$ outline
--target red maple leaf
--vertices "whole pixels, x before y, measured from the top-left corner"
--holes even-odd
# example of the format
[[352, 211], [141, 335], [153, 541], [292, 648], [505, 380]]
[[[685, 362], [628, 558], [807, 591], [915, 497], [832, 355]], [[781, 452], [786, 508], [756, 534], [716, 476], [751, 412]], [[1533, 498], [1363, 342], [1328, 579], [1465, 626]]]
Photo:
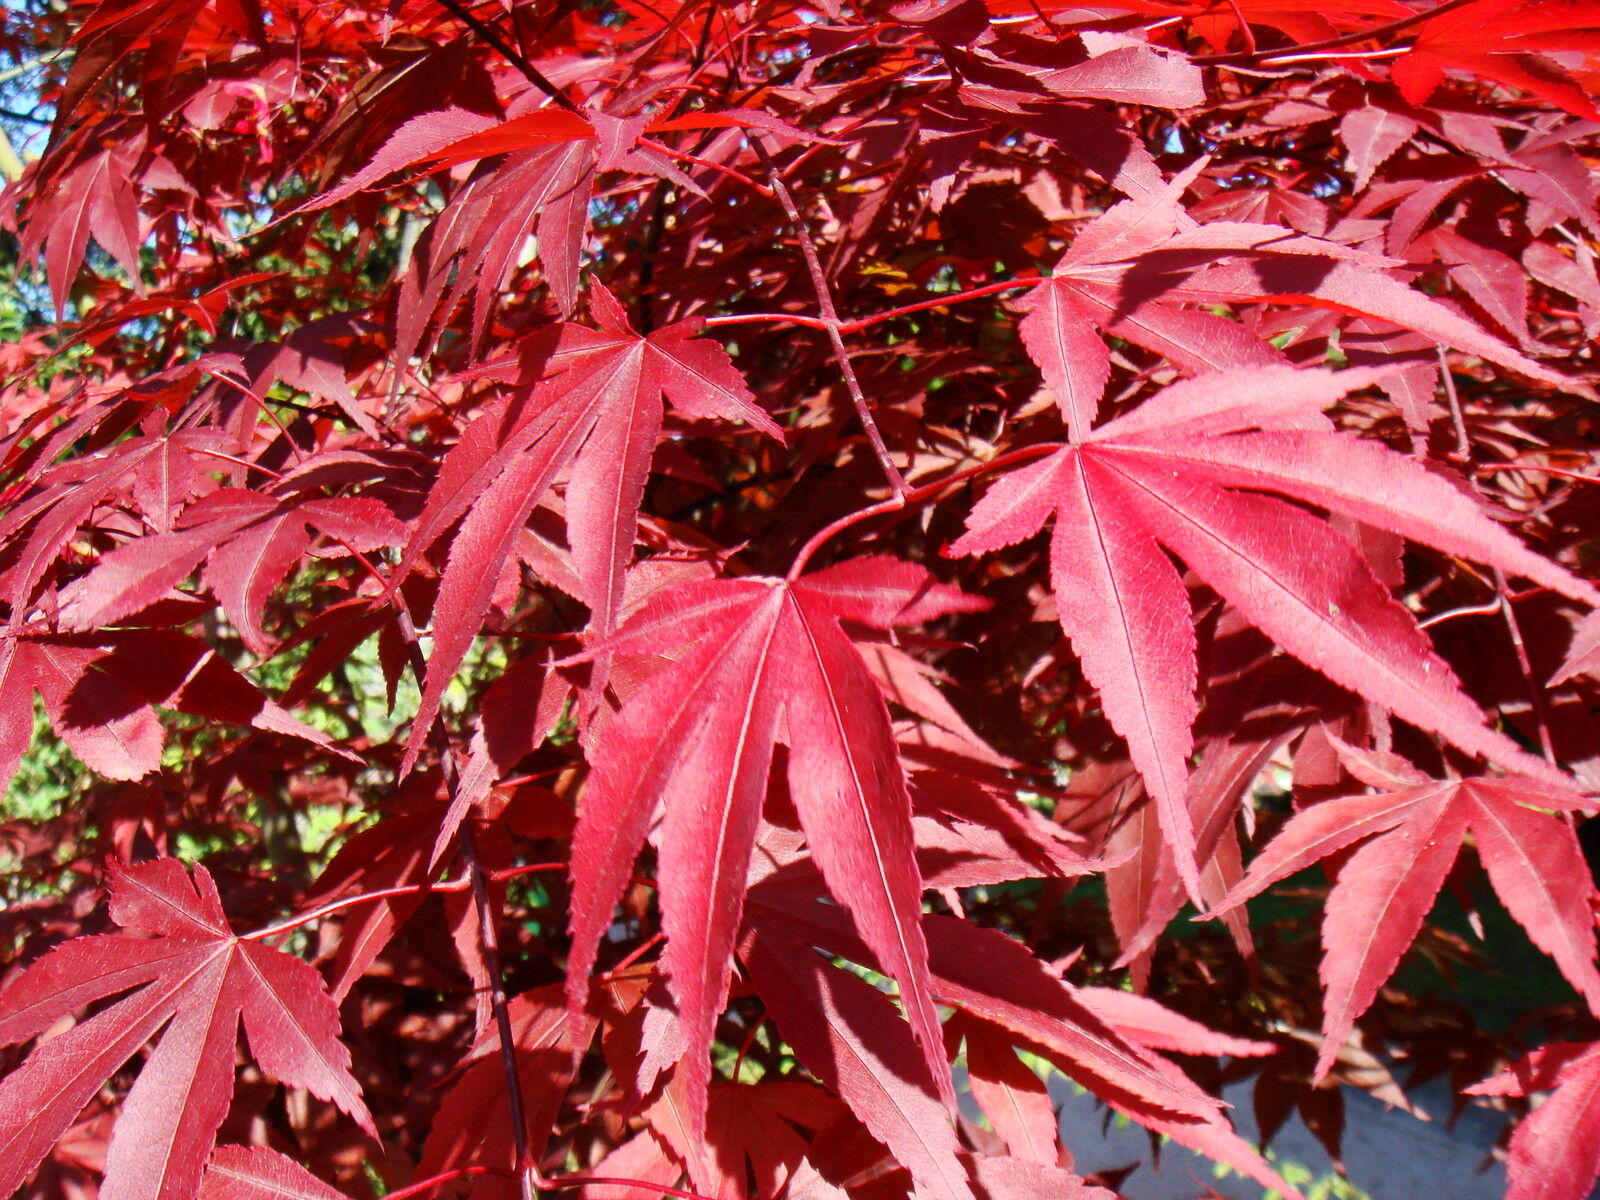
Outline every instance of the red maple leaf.
[[1176, 554], [1280, 645], [1333, 680], [1470, 752], [1544, 776], [1552, 770], [1485, 726], [1478, 706], [1464, 695], [1411, 616], [1376, 578], [1360, 550], [1324, 521], [1266, 492], [1320, 506], [1450, 553], [1501, 567], [1594, 605], [1600, 592], [1516, 542], [1460, 493], [1413, 461], [1367, 441], [1334, 432], [1318, 410], [1376, 376], [1268, 367], [1210, 375], [1174, 385], [1075, 444], [1005, 477], [975, 506], [954, 555], [997, 549], [1031, 536], [1053, 512], [1052, 579], [1061, 623], [1147, 784], [1191, 897], [1201, 897], [1187, 785], [1197, 667], [1188, 593], [1165, 550]]
[[470, 427], [441, 464], [437, 482], [418, 521], [397, 574], [400, 579], [446, 529], [467, 513], [452, 544], [433, 617], [433, 646], [421, 702], [407, 749], [407, 767], [415, 760], [439, 702], [479, 628], [516, 537], [560, 470], [572, 467], [566, 494], [567, 523], [580, 582], [596, 633], [609, 632], [621, 608], [623, 572], [632, 554], [639, 508], [662, 421], [664, 396], [685, 414], [743, 422], [781, 440], [781, 431], [758, 407], [723, 349], [709, 340], [691, 337], [693, 322], [678, 323], [643, 336], [631, 329], [620, 306], [601, 285], [590, 290], [591, 310], [600, 329], [567, 324], [547, 364], [550, 375], [509, 405], [498, 406]]
[[832, 893], [850, 909], [887, 973], [898, 981], [916, 1037], [948, 1093], [938, 1022], [927, 988], [926, 952], [919, 925], [921, 884], [913, 854], [910, 799], [883, 695], [840, 621], [885, 630], [987, 605], [939, 584], [921, 567], [883, 558], [862, 558], [793, 581], [767, 578], [728, 579], [667, 588], [638, 610], [602, 649], [611, 654], [681, 655], [629, 699], [600, 737], [573, 841], [573, 947], [569, 997], [581, 1004], [596, 948], [659, 805], [666, 811], [660, 841], [661, 904], [667, 943], [662, 962], [686, 1032], [685, 1062], [701, 1114], [713, 1022], [724, 1006], [748, 871], [776, 743], [788, 745], [788, 782], [812, 851]]
[[1600, 1009], [1600, 972], [1595, 968], [1594, 888], [1573, 828], [1553, 813], [1589, 809], [1594, 805], [1569, 787], [1520, 777], [1431, 780], [1394, 756], [1365, 753], [1340, 745], [1341, 759], [1352, 774], [1381, 791], [1324, 801], [1295, 816], [1251, 864], [1245, 877], [1213, 911], [1222, 914], [1281, 879], [1359, 842], [1364, 842], [1343, 866], [1328, 900], [1323, 926], [1324, 1038], [1316, 1068], [1319, 1077], [1330, 1068], [1357, 1018], [1364, 1012], [1415, 937], [1469, 831], [1486, 872], [1507, 909], [1594, 1009]]
[[0, 1192], [13, 1192], [108, 1079], [150, 1039], [161, 1036], [123, 1104], [110, 1147], [101, 1195], [110, 1200], [185, 1200], [194, 1195], [232, 1094], [236, 1042], [241, 1018], [256, 1062], [271, 1076], [335, 1103], [376, 1138], [376, 1131], [349, 1070], [350, 1054], [338, 1040], [339, 1014], [314, 969], [276, 949], [237, 937], [229, 927], [210, 873], [196, 864], [192, 883], [175, 858], [131, 866], [111, 865], [110, 916], [128, 932], [77, 938], [58, 947], [21, 974], [0, 995], [0, 1044], [23, 1043], [95, 1002], [122, 997], [69, 1029], [38, 1044], [23, 1064], [0, 1082]]

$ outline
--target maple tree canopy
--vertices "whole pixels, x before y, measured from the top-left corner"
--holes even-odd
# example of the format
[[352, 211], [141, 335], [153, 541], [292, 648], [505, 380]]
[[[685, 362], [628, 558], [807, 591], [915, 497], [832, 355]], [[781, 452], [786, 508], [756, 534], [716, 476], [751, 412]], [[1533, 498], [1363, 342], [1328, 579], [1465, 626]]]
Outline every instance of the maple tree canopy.
[[1503, 1109], [1507, 1200], [1585, 1200], [1600, 1173], [1600, 902], [1584, 847], [1600, 804], [1600, 6], [1585, 0], [352, 0], [19, 0], [0, 19], [0, 772], [11, 786], [0, 821], [0, 1196], [42, 1200], [520, 1200], [572, 1190], [589, 1200], [1139, 1200], [1142, 1176], [1074, 1164], [1095, 1131], [1060, 1125], [1066, 1087], [1286, 1198], [1302, 1200], [1267, 1145], [1297, 1112], [1339, 1162], [1345, 1087], [1409, 1108], [1406, 1086], [1443, 1076], [1460, 1103]]

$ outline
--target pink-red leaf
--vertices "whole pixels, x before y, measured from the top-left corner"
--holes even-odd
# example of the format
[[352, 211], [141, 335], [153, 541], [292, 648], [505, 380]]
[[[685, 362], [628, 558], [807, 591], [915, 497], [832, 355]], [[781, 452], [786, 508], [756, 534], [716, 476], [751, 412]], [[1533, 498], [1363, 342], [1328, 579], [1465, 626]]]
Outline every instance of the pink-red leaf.
[[113, 867], [112, 915], [125, 927], [157, 935], [149, 941], [122, 934], [66, 943], [12, 981], [0, 999], [10, 1017], [0, 1024], [0, 1038], [12, 1043], [36, 1035], [46, 1023], [101, 998], [140, 988], [87, 1021], [39, 1046], [0, 1086], [0, 1190], [14, 1190], [102, 1084], [163, 1025], [167, 1026], [124, 1104], [109, 1151], [103, 1194], [128, 1200], [185, 1200], [194, 1194], [232, 1094], [235, 1044], [241, 1016], [258, 1061], [280, 1080], [336, 1102], [370, 1132], [376, 1132], [349, 1071], [349, 1053], [338, 1041], [338, 1013], [313, 969], [263, 945], [239, 940], [228, 930], [209, 873], [197, 865], [192, 883], [174, 859], [160, 859], [137, 867]]

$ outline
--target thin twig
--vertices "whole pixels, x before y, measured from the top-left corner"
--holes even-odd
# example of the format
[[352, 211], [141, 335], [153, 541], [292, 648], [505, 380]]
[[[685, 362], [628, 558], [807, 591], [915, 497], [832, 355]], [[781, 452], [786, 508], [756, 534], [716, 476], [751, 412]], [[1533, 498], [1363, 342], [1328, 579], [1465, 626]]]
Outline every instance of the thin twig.
[[185, 447], [192, 453], [196, 453], [219, 459], [266, 475], [273, 480], [281, 482], [285, 479], [285, 475], [261, 464], [252, 462], [223, 452], [204, 447]]
[[[840, 333], [846, 335], [862, 332], [876, 325], [917, 312], [943, 308], [968, 300], [1034, 287], [1045, 281], [1046, 277], [1040, 276], [1000, 281], [957, 293], [938, 296], [848, 321], [838, 321], [837, 326]], [[826, 318], [790, 313], [743, 313], [714, 316], [703, 321], [705, 329], [756, 323], [784, 323], [822, 330], [830, 329], [830, 322]]]
[[440, 4], [473, 30], [478, 37], [508, 60], [535, 86], [559, 106], [581, 116], [582, 108], [569, 98], [523, 54], [509, 44], [494, 28], [483, 21], [457, 0], [437, 0]]
[[769, 181], [797, 236], [836, 361], [843, 375], [847, 390], [874, 452], [896, 497], [903, 496], [907, 489], [906, 481], [892, 460], [856, 375], [840, 331], [841, 322], [813, 240], [791, 192], [765, 148], [754, 136], [749, 143], [768, 174]]
[[904, 508], [907, 502], [905, 492], [899, 492], [886, 499], [855, 511], [837, 519], [814, 534], [802, 547], [795, 557], [787, 576], [790, 581], [798, 578], [817, 549], [834, 535], [855, 524], [873, 517]]
[[1044, 282], [1046, 277], [1036, 276], [996, 282], [958, 293], [953, 293], [898, 307], [842, 324], [840, 328], [841, 333], [849, 334], [863, 331], [877, 324], [921, 311], [940, 308], [963, 301], [1002, 293], [1008, 291], [1034, 287]]
[[1409, 52], [1412, 47], [1408, 45], [1356, 51], [1331, 51], [1286, 53], [1272, 57], [1270, 61], [1275, 64], [1290, 64], [1320, 61], [1375, 61], [1396, 57]]
[[1505, 574], [1498, 566], [1493, 571], [1501, 611], [1530, 702], [1530, 709], [1541, 751], [1545, 758], [1555, 764], [1557, 758], [1549, 728], [1548, 712], [1542, 689], [1534, 674], [1517, 618], [1510, 599], [1509, 588]]
[[0, 70], [0, 84], [7, 83], [26, 74], [32, 70], [52, 64], [61, 58], [73, 52], [72, 47], [63, 47], [22, 61]]
[[[606, 973], [607, 977], [615, 977], [630, 968], [659, 943], [664, 940], [664, 934], [657, 932], [643, 942], [615, 965]], [[632, 882], [640, 882], [636, 877]]]
[[1459, 607], [1434, 614], [1417, 622], [1420, 629], [1428, 629], [1452, 620], [1468, 616], [1491, 615], [1501, 610], [1502, 604], [1500, 598], [1475, 605]]
[[359, 894], [333, 901], [280, 922], [239, 936], [241, 940], [258, 941], [289, 932], [313, 921], [363, 903], [409, 895], [440, 893], [456, 893], [467, 890], [471, 881], [464, 878], [456, 880], [397, 886]]
[[522, 1200], [537, 1200], [536, 1183], [538, 1171], [531, 1149], [525, 1103], [515, 1053], [514, 1036], [502, 970], [493, 910], [487, 888], [487, 873], [479, 856], [470, 822], [463, 821], [458, 831], [458, 842], [470, 876], [477, 916], [480, 947], [490, 980], [491, 1005], [500, 1043], [501, 1058], [505, 1069], [508, 1114], [511, 1124], [516, 1167]]
[[766, 1019], [764, 1014], [755, 1021], [742, 1041], [730, 1074], [730, 1078], [735, 1084], [739, 1081], [742, 1065], [756, 1037], [759, 1033]]
[[1441, 345], [1437, 350], [1442, 381], [1457, 443], [1456, 456], [1459, 462], [1467, 464], [1471, 456], [1471, 445], [1463, 410], [1450, 367], [1446, 350]]
[[804, 315], [779, 313], [744, 313], [715, 316], [706, 319], [703, 323], [703, 328], [715, 328], [747, 324], [774, 323], [783, 323], [821, 330], [829, 329], [829, 323], [821, 318]]
[[[516, 1060], [514, 1040], [500, 958], [497, 933], [487, 888], [488, 875], [479, 856], [470, 822], [463, 819], [457, 831], [457, 840], [471, 883], [477, 916], [480, 948], [490, 985], [490, 1003], [500, 1042], [500, 1054], [505, 1071], [506, 1094], [521, 1200], [537, 1200], [538, 1167], [532, 1156], [521, 1077]], [[433, 717], [428, 733], [440, 760], [446, 791], [453, 807], [459, 792], [459, 775], [442, 710]], [[417, 630], [401, 595], [393, 593], [397, 622], [419, 685], [423, 679], [426, 666]]]
[[1229, 5], [1238, 24], [1244, 44], [1245, 53], [1253, 57], [1258, 53], [1258, 46], [1253, 32], [1238, 0], [1228, 0]]
[[475, 1165], [455, 1169], [420, 1180], [400, 1189], [386, 1193], [386, 1200], [406, 1200], [458, 1179], [486, 1175], [509, 1177], [511, 1173], [502, 1169]]
[[[471, 887], [471, 878], [464, 877], [457, 879], [396, 886], [345, 897], [299, 914], [271, 926], [240, 935], [240, 940], [261, 940], [287, 932], [321, 918], [364, 903], [410, 895], [449, 894], [464, 892]], [[533, 864], [491, 872], [489, 878], [496, 883], [530, 873], [568, 870], [566, 861]]]
[[[1498, 607], [1503, 615], [1514, 654], [1528, 694], [1531, 712], [1542, 754], [1553, 763], [1557, 761], [1548, 725], [1548, 715], [1539, 681], [1534, 676], [1518, 622], [1509, 597], [1510, 592], [1504, 572], [1496, 565], [1493, 572]], [[1462, 465], [1471, 468], [1471, 444], [1462, 406], [1444, 348], [1438, 350], [1446, 398], [1457, 441], [1456, 455]]]
[[774, 194], [771, 188], [737, 169], [670, 146], [655, 138], [641, 138], [641, 144], [646, 145], [651, 149], [683, 162], [716, 172], [743, 184], [764, 197], [773, 198]]
[[649, 336], [655, 329], [654, 285], [655, 263], [665, 231], [669, 211], [676, 190], [663, 178], [653, 190], [653, 205], [641, 254], [638, 282], [637, 324], [640, 332]]
[[637, 1188], [652, 1195], [667, 1195], [683, 1200], [711, 1200], [701, 1194], [685, 1189], [632, 1179], [575, 1174], [552, 1178], [538, 1177], [537, 1182], [540, 1187], [550, 1190], [586, 1186]]
[[[535, 1172], [535, 1186], [548, 1190], [558, 1190], [588, 1186], [621, 1187], [637, 1189], [650, 1195], [669, 1195], [682, 1200], [710, 1200], [698, 1193], [666, 1185], [635, 1179], [575, 1174], [549, 1178]], [[488, 1175], [509, 1178], [513, 1174], [505, 1169], [479, 1165], [472, 1165], [451, 1170], [413, 1183], [403, 1188], [387, 1193], [387, 1200], [407, 1200], [459, 1179]]]
[[787, 576], [790, 581], [798, 578], [817, 549], [829, 539], [845, 529], [869, 518], [900, 509], [928, 498], [947, 488], [987, 473], [1057, 451], [1062, 443], [1049, 442], [1030, 445], [1010, 451], [991, 460], [957, 472], [841, 517], [821, 529], [808, 540], [797, 554]]

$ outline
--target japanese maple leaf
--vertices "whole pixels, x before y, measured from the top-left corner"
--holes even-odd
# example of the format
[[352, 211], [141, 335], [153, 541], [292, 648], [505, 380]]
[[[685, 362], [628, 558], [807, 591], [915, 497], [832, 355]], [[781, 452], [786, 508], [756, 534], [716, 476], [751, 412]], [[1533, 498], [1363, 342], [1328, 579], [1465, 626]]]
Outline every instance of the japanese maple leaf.
[[953, 1052], [964, 1041], [968, 1080], [972, 1095], [1013, 1157], [1052, 1166], [1060, 1161], [1059, 1122], [1050, 1096], [1040, 1076], [1019, 1058], [1009, 1040], [995, 1027], [960, 1012], [944, 1024], [947, 1043]]
[[45, 269], [58, 322], [62, 320], [72, 285], [83, 262], [91, 236], [127, 273], [135, 288], [142, 289], [138, 252], [141, 234], [137, 192], [133, 184], [134, 168], [146, 138], [141, 131], [79, 155], [29, 207], [27, 225], [22, 235], [20, 253], [27, 261], [35, 261], [41, 249], [45, 252]]
[[597, 111], [575, 112], [553, 107], [529, 107], [544, 100], [532, 92], [503, 120], [455, 107], [418, 115], [399, 127], [363, 170], [294, 211], [305, 212], [326, 208], [405, 170], [418, 169], [425, 175], [459, 163], [484, 159], [429, 229], [402, 281], [396, 352], [403, 361], [420, 346], [423, 332], [441, 304], [449, 312], [470, 293], [475, 344], [482, 343], [493, 301], [526, 248], [530, 232], [536, 234], [539, 261], [558, 307], [569, 317], [577, 305], [579, 256], [596, 172], [618, 169], [668, 178], [691, 191], [701, 190], [642, 136], [650, 119], [646, 116], [621, 117]]
[[1552, 686], [1560, 684], [1581, 673], [1586, 673], [1600, 677], [1600, 610], [1596, 610], [1583, 619], [1576, 627], [1565, 659], [1551, 681]]
[[[1314, 0], [1118, 0], [1107, 8], [1138, 12], [1174, 21], [1181, 20], [1186, 37], [1195, 37], [1219, 51], [1237, 48], [1241, 22], [1280, 30], [1294, 42], [1311, 43], [1349, 33], [1381, 21], [1411, 15], [1410, 10], [1390, 0], [1364, 0], [1336, 5], [1317, 5]], [[1028, 0], [991, 0], [990, 10], [1011, 14], [1033, 11]], [[1065, 3], [1046, 6], [1046, 11], [1069, 8]]]
[[[704, 1195], [725, 1200], [749, 1200], [778, 1195], [813, 1195], [803, 1188], [821, 1183], [807, 1157], [813, 1146], [798, 1130], [814, 1135], [837, 1125], [845, 1115], [841, 1104], [815, 1084], [795, 1079], [740, 1085], [714, 1081], [709, 1094], [707, 1139], [696, 1139], [683, 1117], [689, 1106], [679, 1076], [674, 1076], [645, 1115], [652, 1129], [684, 1163], [694, 1187]], [[843, 1200], [844, 1192], [832, 1189], [821, 1192], [818, 1200]], [[756, 1188], [747, 1187], [747, 1178], [756, 1179]]]
[[1347, 169], [1352, 172], [1354, 191], [1359, 192], [1366, 188], [1376, 170], [1411, 139], [1420, 126], [1408, 115], [1369, 103], [1362, 107], [1348, 111], [1339, 122], [1339, 137], [1345, 148]]
[[1313, 0], [1236, 0], [1237, 5], [1224, 0], [1200, 5], [1203, 14], [1188, 18], [1187, 31], [1222, 49], [1227, 48], [1229, 33], [1240, 29], [1240, 13], [1248, 24], [1282, 30], [1293, 42], [1312, 43], [1359, 30], [1362, 26], [1412, 15], [1411, 10], [1391, 0], [1363, 0], [1335, 5], [1318, 4]]
[[349, 1070], [350, 1054], [338, 1040], [339, 1014], [313, 968], [275, 949], [236, 937], [229, 927], [210, 874], [197, 864], [192, 883], [177, 859], [161, 859], [136, 866], [111, 866], [110, 914], [126, 933], [73, 938], [22, 972], [0, 995], [0, 1044], [12, 1045], [36, 1037], [89, 1004], [122, 997], [71, 1028], [43, 1042], [0, 1085], [0, 1193], [14, 1192], [93, 1096], [147, 1041], [161, 1035], [121, 1108], [109, 1151], [101, 1195], [110, 1200], [191, 1200], [232, 1095], [236, 1042], [241, 1018], [256, 1062], [271, 1076], [335, 1103], [376, 1138], [376, 1131]]
[[1567, 51], [1594, 52], [1600, 27], [1593, 5], [1578, 0], [1480, 0], [1423, 21], [1411, 49], [1392, 63], [1392, 77], [1409, 103], [1420, 105], [1444, 82], [1447, 70], [1463, 71], [1508, 88], [1530, 93], [1583, 119], [1600, 121], [1600, 111], [1571, 75], [1550, 55]]
[[128, 630], [91, 637], [47, 635], [0, 637], [0, 784], [8, 783], [33, 740], [33, 694], [37, 690], [54, 731], [90, 769], [109, 779], [137, 780], [160, 766], [164, 731], [152, 705], [304, 739], [339, 753], [328, 736], [303, 723], [269, 700], [202, 642], [172, 630]]
[[974, 1200], [958, 1159], [959, 1143], [938, 1094], [949, 1069], [941, 1063], [935, 1071], [907, 1033], [891, 999], [860, 977], [830, 964], [816, 954], [804, 937], [785, 936], [774, 923], [744, 942], [740, 956], [787, 1045], [847, 1104], [872, 1134], [915, 1179], [918, 1193], [940, 1200]]
[[665, 808], [659, 848], [660, 898], [667, 944], [661, 961], [686, 1034], [685, 1064], [696, 1100], [694, 1119], [702, 1122], [712, 1026], [724, 1008], [749, 867], [776, 743], [788, 745], [788, 784], [815, 859], [833, 895], [850, 908], [866, 940], [900, 988], [912, 1028], [947, 1096], [948, 1073], [927, 980], [926, 950], [920, 928], [921, 884], [913, 853], [910, 798], [883, 695], [840, 621], [880, 630], [983, 607], [983, 602], [936, 583], [924, 569], [886, 558], [859, 558], [795, 580], [758, 577], [690, 583], [665, 589], [643, 605], [603, 647], [604, 653], [680, 655], [634, 694], [606, 727], [595, 752], [573, 839], [571, 1003], [581, 1005], [600, 940], [658, 808]]
[[89, 768], [108, 779], [138, 779], [159, 766], [164, 735], [156, 713], [134, 689], [98, 667], [108, 654], [105, 648], [57, 638], [0, 638], [0, 780], [8, 784], [33, 740], [33, 695], [36, 689], [43, 700], [45, 712], [55, 732]]
[[[1159, 272], [1193, 270], [1216, 259], [1218, 237], [1201, 237], [1194, 247], [1196, 223], [1181, 209], [1179, 198], [1206, 163], [1200, 161], [1156, 192], [1119, 202], [1083, 229], [1046, 279], [1029, 294], [1023, 305], [1028, 314], [1019, 326], [1024, 345], [1054, 393], [1075, 441], [1090, 429], [1111, 371], [1110, 351], [1096, 330], [1103, 329], [1162, 355], [1190, 373], [1236, 366], [1281, 364], [1287, 360], [1277, 350], [1228, 318], [1156, 301], [1171, 279], [1142, 282], [1137, 296], [1129, 298], [1129, 277], [1138, 267], [1151, 276], [1152, 253], [1171, 248]], [[1250, 226], [1256, 243], [1293, 232], [1269, 226]], [[1239, 237], [1221, 237], [1229, 249], [1240, 248]]]
[[1415, 937], [1469, 831], [1496, 893], [1536, 946], [1548, 954], [1594, 1010], [1600, 1010], [1600, 975], [1595, 966], [1594, 889], [1573, 827], [1554, 813], [1594, 807], [1569, 787], [1522, 777], [1434, 781], [1391, 755], [1365, 754], [1341, 745], [1340, 756], [1349, 771], [1381, 791], [1318, 802], [1292, 819], [1249, 867], [1245, 877], [1213, 911], [1222, 914], [1281, 879], [1358, 842], [1364, 842], [1342, 867], [1327, 903], [1323, 927], [1324, 1038], [1316, 1069], [1319, 1078], [1330, 1068], [1350, 1032]]
[[1480, 708], [1464, 694], [1411, 615], [1377, 579], [1360, 550], [1325, 521], [1269, 492], [1334, 511], [1455, 555], [1498, 566], [1593, 605], [1600, 592], [1520, 544], [1447, 483], [1383, 446], [1333, 431], [1318, 410], [1377, 377], [1364, 369], [1340, 373], [1267, 367], [1217, 373], [1174, 385], [1080, 441], [1005, 477], [977, 504], [951, 554], [971, 554], [1010, 545], [1034, 534], [1052, 512], [1051, 575], [1060, 621], [1155, 802], [1190, 897], [1201, 897], [1193, 822], [1185, 799], [1197, 676], [1189, 597], [1166, 551], [1176, 554], [1279, 645], [1343, 686], [1474, 754], [1548, 778], [1554, 771], [1484, 725]]
[[[186, 51], [203, 53], [218, 44], [233, 44], [237, 38], [264, 40], [265, 31], [255, 10], [243, 5], [214, 4], [207, 0], [99, 0], [74, 31], [72, 41], [75, 52], [56, 110], [51, 139], [55, 141], [78, 119], [78, 107], [136, 54], [142, 111], [154, 119], [166, 115], [166, 102], [175, 76], [180, 71]], [[209, 16], [209, 30], [202, 23]]]
[[1585, 1200], [1600, 1173], [1600, 1132], [1596, 1132], [1600, 1111], [1600, 1042], [1586, 1043], [1559, 1043], [1539, 1048], [1499, 1074], [1463, 1090], [1465, 1094], [1524, 1097], [1548, 1090], [1552, 1094], [1519, 1122], [1510, 1140], [1506, 1200]]
[[533, 509], [563, 468], [572, 468], [566, 494], [568, 537], [594, 632], [609, 633], [621, 608], [623, 572], [632, 554], [641, 500], [662, 422], [664, 396], [686, 415], [743, 422], [781, 440], [781, 430], [759, 409], [725, 351], [712, 341], [690, 337], [692, 324], [680, 323], [642, 336], [630, 328], [622, 308], [598, 282], [590, 289], [590, 308], [599, 329], [567, 324], [549, 361], [550, 378], [534, 386], [521, 408], [497, 408], [470, 427], [446, 458], [397, 572], [401, 578], [446, 528], [467, 513], [452, 543], [432, 621], [433, 650], [406, 757], [407, 768], [414, 761], [444, 692], [481, 625], [501, 571]]
[[585, 228], [595, 160], [596, 126], [584, 116], [555, 107], [518, 111], [504, 122], [471, 110], [452, 107], [416, 116], [397, 129], [366, 166], [337, 187], [320, 194], [294, 211], [310, 212], [331, 206], [404, 170], [420, 168], [425, 175], [457, 163], [482, 159], [498, 160], [479, 167], [429, 229], [403, 282], [397, 353], [404, 359], [414, 352], [442, 297], [451, 309], [470, 291], [474, 297], [474, 328], [482, 333], [495, 295], [533, 231], [537, 234], [540, 262], [563, 311], [570, 313], [576, 301], [579, 241]]
[[381, 437], [377, 425], [352, 393], [342, 360], [344, 355], [334, 339], [355, 337], [359, 332], [359, 323], [343, 317], [327, 317], [315, 319], [287, 334], [280, 342], [225, 343], [219, 348], [239, 351], [249, 379], [249, 386], [256, 396], [265, 396], [277, 382], [335, 405], [351, 423], [375, 439]]

